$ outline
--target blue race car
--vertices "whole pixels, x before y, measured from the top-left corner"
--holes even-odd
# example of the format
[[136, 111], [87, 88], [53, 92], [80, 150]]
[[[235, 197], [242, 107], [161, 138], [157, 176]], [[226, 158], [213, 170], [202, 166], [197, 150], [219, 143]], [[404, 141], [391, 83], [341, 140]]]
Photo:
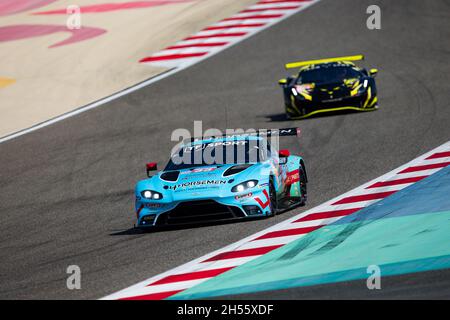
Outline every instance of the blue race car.
[[298, 127], [263, 131], [257, 131], [253, 134], [243, 134], [203, 138], [184, 143], [179, 150], [172, 155], [165, 169], [152, 176], [151, 172], [157, 170], [156, 163], [147, 163], [147, 179], [139, 181], [135, 188], [137, 227], [142, 228], [167, 225], [191, 224], [200, 222], [273, 216], [277, 213], [305, 203], [307, 194], [307, 178], [304, 160], [299, 156], [290, 154], [289, 150], [276, 150], [270, 146], [268, 136], [296, 136], [300, 132]]

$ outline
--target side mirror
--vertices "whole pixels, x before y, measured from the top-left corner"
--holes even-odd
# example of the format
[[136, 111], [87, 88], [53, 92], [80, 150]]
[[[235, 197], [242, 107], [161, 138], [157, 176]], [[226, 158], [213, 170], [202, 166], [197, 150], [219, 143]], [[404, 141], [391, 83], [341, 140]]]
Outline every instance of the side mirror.
[[152, 163], [148, 163], [146, 164], [146, 168], [147, 176], [150, 177], [151, 177], [151, 171], [156, 171], [157, 169], [157, 163], [155, 162], [150, 162]]
[[282, 149], [284, 150], [280, 150], [279, 153], [279, 157], [281, 158], [285, 158], [290, 156], [290, 151], [287, 149]]
[[287, 83], [287, 79], [280, 79], [278, 82], [279, 85], [286, 85]]
[[373, 68], [369, 70], [369, 74], [373, 77], [378, 73], [378, 69]]

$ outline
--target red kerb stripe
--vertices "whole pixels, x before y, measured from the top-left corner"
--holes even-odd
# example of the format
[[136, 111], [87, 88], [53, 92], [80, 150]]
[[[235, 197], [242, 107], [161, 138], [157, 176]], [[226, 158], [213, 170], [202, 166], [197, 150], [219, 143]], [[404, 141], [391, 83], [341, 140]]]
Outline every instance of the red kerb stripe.
[[445, 167], [450, 164], [450, 162], [444, 162], [440, 163], [432, 164], [416, 166], [409, 167], [405, 169], [398, 173], [406, 173], [419, 171], [433, 169]]
[[444, 151], [446, 152], [442, 152], [436, 153], [426, 158], [427, 159], [433, 159], [446, 157], [450, 157], [450, 151]]
[[208, 43], [202, 43], [192, 44], [176, 45], [166, 48], [167, 50], [174, 49], [178, 49], [196, 47], [210, 47], [223, 46], [229, 43], [227, 42], [212, 42]]
[[265, 25], [265, 23], [251, 23], [249, 24], [233, 24], [221, 26], [213, 26], [203, 29], [204, 31], [217, 30], [227, 29], [236, 28], [246, 28], [261, 27]]
[[263, 4], [280, 3], [293, 3], [306, 2], [311, 0], [263, 0], [257, 3], [258, 4]]
[[145, 295], [135, 296], [131, 297], [121, 298], [118, 300], [161, 300], [176, 294], [184, 290], [174, 290], [176, 291], [171, 291], [154, 293]]
[[195, 53], [179, 54], [165, 55], [142, 58], [139, 62], [150, 62], [168, 60], [181, 59], [186, 58], [197, 57], [202, 56], [207, 54], [209, 52], [201, 52], [199, 53]]
[[183, 281], [193, 280], [213, 277], [225, 272], [235, 267], [226, 267], [228, 268], [223, 268], [207, 270], [198, 271], [186, 273], [182, 274], [170, 275], [155, 282], [148, 285], [149, 286], [164, 284]]
[[428, 176], [416, 176], [418, 177], [413, 177], [400, 179], [384, 181], [377, 182], [367, 187], [366, 188], [366, 189], [373, 188], [381, 187], [390, 186], [401, 184], [413, 183], [421, 180], [427, 177]]
[[396, 192], [397, 191], [386, 191], [388, 192], [383, 192], [363, 195], [351, 196], [344, 198], [332, 204], [332, 205], [345, 204], [356, 202], [371, 200], [384, 198]]
[[353, 209], [336, 210], [332, 211], [328, 211], [313, 213], [294, 221], [293, 223], [299, 222], [316, 220], [330, 218], [349, 215], [363, 208], [351, 208]]
[[205, 39], [209, 38], [224, 37], [238, 37], [243, 36], [247, 34], [246, 32], [237, 32], [233, 33], [220, 33], [208, 35], [205, 35], [193, 36], [183, 39], [186, 40]]
[[276, 7], [256, 8], [254, 9], [246, 9], [239, 12], [242, 13], [259, 12], [260, 12], [272, 10], [272, 11], [279, 10], [288, 10], [297, 9], [301, 6], [297, 5], [298, 6], [294, 6]]
[[283, 16], [285, 14], [270, 14], [268, 15], [251, 15], [240, 17], [233, 17], [224, 19], [221, 21], [232, 21], [238, 20], [257, 19], [264, 19], [279, 18]]
[[288, 236], [295, 235], [305, 234], [313, 231], [321, 227], [322, 227], [322, 225], [320, 226], [298, 228], [283, 230], [276, 231], [270, 232], [259, 237], [253, 240], [258, 240], [272, 238]]
[[221, 260], [228, 259], [244, 257], [262, 255], [267, 253], [282, 246], [283, 245], [273, 245], [275, 246], [271, 246], [256, 248], [239, 250], [226, 252], [221, 253], [208, 259], [203, 261], [204, 262], [208, 262]]

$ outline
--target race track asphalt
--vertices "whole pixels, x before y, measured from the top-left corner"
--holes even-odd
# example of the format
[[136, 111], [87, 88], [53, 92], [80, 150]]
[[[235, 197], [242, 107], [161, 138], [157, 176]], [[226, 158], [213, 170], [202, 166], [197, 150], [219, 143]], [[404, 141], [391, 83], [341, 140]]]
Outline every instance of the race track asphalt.
[[[449, 140], [450, 134], [450, 2], [443, 0], [423, 1], [395, 0], [375, 1], [382, 9], [382, 30], [368, 30], [366, 8], [374, 1], [348, 0], [323, 0], [304, 11], [207, 60], [156, 83], [95, 109], [10, 141], [0, 144], [0, 299], [95, 299], [124, 288], [236, 241], [345, 192], [395, 168]], [[141, 234], [131, 231], [135, 216], [133, 210], [133, 189], [136, 181], [145, 177], [145, 163], [152, 160], [164, 165], [174, 144], [169, 137], [175, 128], [193, 129], [193, 120], [203, 120], [203, 128], [270, 128], [300, 126], [303, 133], [300, 139], [286, 138], [282, 144], [306, 159], [310, 183], [308, 206], [266, 220], [188, 228]], [[286, 75], [282, 64], [292, 61], [360, 53], [367, 55], [364, 65], [380, 69], [377, 78], [380, 108], [375, 112], [326, 116], [300, 121], [284, 121], [282, 95], [276, 81]], [[82, 270], [81, 290], [67, 290], [66, 285], [66, 267], [77, 264]], [[431, 281], [422, 290], [434, 290]]]

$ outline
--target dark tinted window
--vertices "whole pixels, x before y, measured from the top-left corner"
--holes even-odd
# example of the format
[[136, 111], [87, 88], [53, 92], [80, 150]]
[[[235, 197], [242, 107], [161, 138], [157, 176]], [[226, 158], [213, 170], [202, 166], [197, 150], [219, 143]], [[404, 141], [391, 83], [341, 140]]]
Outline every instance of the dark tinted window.
[[301, 72], [297, 81], [298, 84], [305, 83], [325, 83], [340, 82], [344, 80], [344, 79], [357, 78], [361, 76], [360, 72], [348, 66], [329, 66], [327, 67], [318, 67], [318, 68]]
[[234, 164], [253, 163], [265, 161], [267, 157], [267, 146], [260, 142], [266, 140], [239, 140], [237, 141], [217, 141], [209, 143], [199, 144], [190, 146], [186, 146], [180, 149], [176, 154], [172, 156], [164, 170], [178, 170], [216, 164]]

